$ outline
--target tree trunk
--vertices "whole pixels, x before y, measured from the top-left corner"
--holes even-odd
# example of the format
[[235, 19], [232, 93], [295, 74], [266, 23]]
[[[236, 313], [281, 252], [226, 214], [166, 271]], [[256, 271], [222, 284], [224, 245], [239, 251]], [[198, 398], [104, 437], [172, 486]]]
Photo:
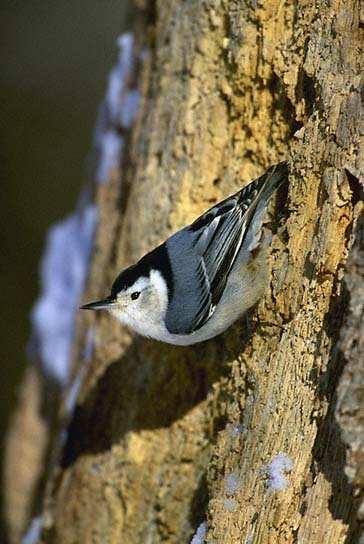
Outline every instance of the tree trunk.
[[[43, 542], [188, 543], [199, 526], [200, 542], [227, 543], [349, 543], [358, 541], [364, 509], [358, 507], [364, 486], [363, 375], [363, 248], [361, 232], [363, 157], [362, 138], [364, 130], [361, 105], [364, 17], [355, 0], [323, 2], [187, 1], [171, 0], [141, 11], [135, 26], [135, 57], [142, 50], [140, 70], [134, 75], [141, 97], [137, 118], [125, 148], [122, 163], [96, 191], [99, 222], [85, 301], [106, 294], [118, 270], [132, 263], [214, 203], [232, 193], [280, 159], [291, 159], [289, 190], [280, 190], [270, 215], [273, 231], [270, 286], [263, 300], [244, 318], [219, 338], [188, 348], [171, 346], [134, 336], [107, 315], [80, 314], [76, 347], [76, 368], [84, 367], [83, 349], [88, 328], [95, 327], [95, 347], [70, 424], [61, 460], [48, 485], [44, 509]], [[346, 262], [354, 241], [350, 268], [345, 279]], [[350, 446], [349, 469], [345, 469], [346, 443]], [[342, 373], [338, 403], [336, 389]]]

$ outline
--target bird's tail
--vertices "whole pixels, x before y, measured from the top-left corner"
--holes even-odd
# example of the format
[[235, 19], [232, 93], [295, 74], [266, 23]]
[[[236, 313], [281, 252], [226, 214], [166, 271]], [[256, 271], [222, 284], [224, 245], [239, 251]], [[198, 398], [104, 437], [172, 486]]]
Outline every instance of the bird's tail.
[[258, 183], [261, 182], [262, 186], [258, 199], [269, 200], [272, 195], [279, 187], [282, 183], [288, 179], [289, 170], [287, 161], [283, 161], [269, 168], [265, 174], [258, 178]]
[[274, 192], [288, 177], [289, 170], [287, 161], [283, 161], [270, 167], [263, 175], [256, 179], [240, 191], [240, 196], [239, 203], [243, 203], [249, 198], [248, 191], [251, 193], [252, 200], [255, 200], [257, 206], [262, 201], [268, 201]]
[[265, 173], [250, 184], [251, 188], [254, 193], [253, 200], [247, 212], [247, 228], [246, 226], [247, 237], [243, 244], [251, 251], [255, 249], [259, 243], [261, 236], [261, 232], [264, 215], [270, 199], [274, 193], [284, 181], [288, 180], [289, 169], [287, 160], [270, 167]]

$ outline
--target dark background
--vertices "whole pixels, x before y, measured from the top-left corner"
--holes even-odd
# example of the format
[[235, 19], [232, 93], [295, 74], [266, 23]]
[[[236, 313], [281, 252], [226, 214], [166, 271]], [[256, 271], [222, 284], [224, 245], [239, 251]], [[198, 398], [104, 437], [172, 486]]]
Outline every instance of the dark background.
[[[69, 3], [62, 0], [0, 0], [0, 102], [1, 106], [0, 129], [1, 239], [0, 263], [1, 277], [0, 301], [1, 345], [3, 349], [1, 360], [0, 414], [0, 457], [3, 452], [3, 443], [10, 414], [15, 405], [18, 387], [26, 364], [25, 348], [29, 335], [29, 312], [38, 292], [38, 267], [46, 231], [50, 224], [61, 219], [72, 210], [86, 175], [86, 160], [91, 148], [92, 137], [98, 106], [103, 97], [109, 72], [117, 57], [116, 37], [123, 31], [125, 18], [124, 0], [75, 0]], [[0, 526], [0, 542], [5, 542], [3, 522]]]

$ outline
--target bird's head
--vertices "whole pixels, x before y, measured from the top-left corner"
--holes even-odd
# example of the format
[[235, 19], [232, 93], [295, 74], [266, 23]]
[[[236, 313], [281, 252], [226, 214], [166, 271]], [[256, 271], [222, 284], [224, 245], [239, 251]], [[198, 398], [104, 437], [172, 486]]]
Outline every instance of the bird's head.
[[156, 270], [150, 270], [149, 275], [138, 275], [137, 264], [121, 272], [114, 282], [109, 296], [103, 299], [83, 305], [80, 309], [99, 310], [104, 309], [108, 311], [121, 322], [130, 326], [142, 334], [149, 336], [145, 331], [145, 327], [159, 322], [164, 318], [168, 302], [167, 286], [160, 272]]

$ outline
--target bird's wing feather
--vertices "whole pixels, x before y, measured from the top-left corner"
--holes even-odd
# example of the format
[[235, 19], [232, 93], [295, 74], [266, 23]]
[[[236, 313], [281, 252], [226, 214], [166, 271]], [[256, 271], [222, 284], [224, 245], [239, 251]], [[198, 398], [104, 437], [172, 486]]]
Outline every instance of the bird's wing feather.
[[[241, 248], [252, 220], [256, 212], [260, 219], [271, 195], [287, 174], [287, 165], [282, 164], [272, 168], [264, 175], [252, 182], [237, 193], [229, 197], [206, 212], [193, 223], [182, 231], [193, 245], [193, 255], [181, 267], [184, 271], [188, 269], [191, 276], [189, 289], [191, 290], [190, 296], [194, 296], [193, 311], [189, 311], [188, 322], [182, 322], [182, 317], [177, 317], [179, 300], [173, 312], [173, 319], [178, 321], [178, 326], [174, 323], [169, 326], [178, 334], [189, 334], [201, 328], [212, 315], [223, 293], [230, 271]], [[249, 246], [248, 251], [253, 251], [259, 240], [258, 232], [254, 233], [254, 240], [247, 240]], [[192, 292], [194, 284], [197, 288]], [[186, 277], [181, 279], [186, 282]], [[178, 275], [178, 269], [174, 272]], [[256, 230], [261, 227], [257, 225]]]
[[[201, 267], [204, 271], [203, 277], [205, 283], [203, 291], [209, 294], [204, 296], [203, 303], [199, 308], [191, 325], [191, 332], [200, 328], [212, 315], [220, 299], [225, 288], [228, 276], [238, 254], [252, 219], [256, 212], [260, 219], [257, 223], [260, 223], [264, 210], [271, 195], [287, 174], [287, 163], [283, 163], [271, 168], [268, 172], [248, 185], [238, 192], [211, 209], [199, 218], [188, 228], [193, 231], [201, 230], [195, 246], [200, 258]], [[253, 239], [250, 241], [248, 250], [253, 251], [260, 238], [259, 233], [254, 233]], [[256, 227], [261, 229], [261, 224]]]
[[204, 271], [200, 275], [200, 282], [205, 284], [200, 286], [205, 294], [191, 325], [191, 332], [197, 330], [207, 321], [214, 311], [220, 299], [225, 286], [227, 278], [241, 245], [244, 233], [245, 214], [242, 207], [238, 205], [237, 198], [233, 197], [224, 203], [223, 212], [219, 207], [210, 211], [216, 214], [215, 218], [199, 232], [195, 247], [199, 258], [199, 268]]

